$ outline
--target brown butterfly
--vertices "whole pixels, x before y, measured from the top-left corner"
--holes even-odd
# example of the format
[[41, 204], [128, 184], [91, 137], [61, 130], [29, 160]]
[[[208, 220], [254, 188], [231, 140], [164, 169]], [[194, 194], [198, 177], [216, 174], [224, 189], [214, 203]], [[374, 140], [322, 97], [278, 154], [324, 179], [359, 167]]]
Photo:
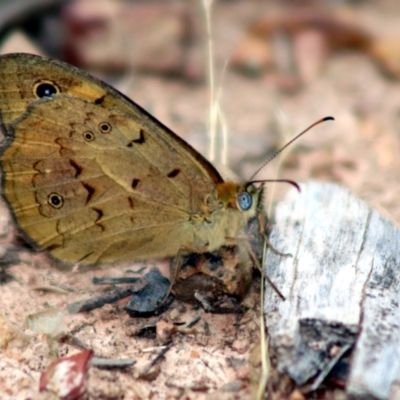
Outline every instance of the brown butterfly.
[[203, 156], [139, 106], [111, 87], [80, 70], [61, 62], [29, 54], [10, 54], [0, 57], [0, 100], [1, 128], [6, 138], [1, 147], [0, 165], [3, 172], [3, 194], [15, 220], [27, 240], [37, 248], [46, 250], [55, 258], [64, 263], [96, 264], [170, 257], [190, 252], [201, 253], [214, 251], [225, 245], [236, 245], [243, 242], [246, 225], [250, 218], [262, 214], [263, 185], [256, 187], [253, 182], [237, 183], [224, 181], [219, 173]]

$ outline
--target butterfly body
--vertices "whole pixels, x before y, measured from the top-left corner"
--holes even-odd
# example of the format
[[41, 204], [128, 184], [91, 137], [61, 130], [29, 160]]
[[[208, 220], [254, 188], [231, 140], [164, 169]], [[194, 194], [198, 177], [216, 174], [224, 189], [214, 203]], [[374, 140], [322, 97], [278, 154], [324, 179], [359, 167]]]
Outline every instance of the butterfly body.
[[3, 194], [18, 225], [25, 235], [26, 239], [40, 249], [44, 249], [61, 262], [89, 264], [139, 260], [175, 256], [180, 252], [210, 252], [241, 238], [248, 220], [260, 212], [263, 189], [249, 185], [224, 181], [215, 168], [189, 145], [137, 105], [109, 86], [79, 70], [60, 62], [26, 54], [14, 54], [0, 57], [0, 103], [1, 125], [5, 138], [1, 148], [0, 165], [3, 172]]

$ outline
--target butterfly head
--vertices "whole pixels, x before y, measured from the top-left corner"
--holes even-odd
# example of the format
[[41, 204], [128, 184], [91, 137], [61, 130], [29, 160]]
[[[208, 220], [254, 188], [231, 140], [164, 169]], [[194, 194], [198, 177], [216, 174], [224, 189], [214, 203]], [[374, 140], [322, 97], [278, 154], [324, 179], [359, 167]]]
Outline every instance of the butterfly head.
[[217, 185], [218, 200], [221, 202], [226, 209], [231, 209], [240, 211], [248, 215], [248, 218], [250, 218], [258, 213], [262, 207], [263, 193], [263, 185], [257, 188], [251, 183], [239, 184], [231, 182], [225, 182]]

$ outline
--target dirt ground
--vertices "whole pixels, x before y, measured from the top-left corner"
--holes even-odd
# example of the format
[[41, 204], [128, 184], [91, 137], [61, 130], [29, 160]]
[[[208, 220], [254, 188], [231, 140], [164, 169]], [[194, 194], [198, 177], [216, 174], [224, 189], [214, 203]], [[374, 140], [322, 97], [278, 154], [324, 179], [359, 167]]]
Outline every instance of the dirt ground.
[[[394, 1], [337, 2], [317, 7], [311, 2], [296, 2], [297, 8], [287, 2], [238, 1], [214, 1], [212, 21], [217, 84], [223, 72], [220, 102], [228, 132], [227, 164], [241, 179], [249, 179], [271, 153], [319, 118], [331, 115], [336, 119], [314, 128], [292, 146], [288, 155], [272, 162], [257, 175], [257, 179], [271, 179], [279, 177], [301, 182], [309, 180], [334, 181], [345, 186], [395, 223], [400, 224], [400, 136], [398, 130], [400, 114], [400, 75], [389, 76], [383, 70], [399, 62], [396, 44], [389, 52], [394, 59], [377, 60], [363, 47], [338, 49], [323, 42], [320, 59], [307, 49], [316, 42], [296, 32], [289, 43], [304, 39], [307, 44], [289, 49], [303, 54], [294, 68], [283, 73], [278, 68], [246, 73], [224, 66], [227, 61], [241, 63], [249, 50], [243, 43], [251, 25], [261, 17], [299, 15], [298, 10], [335, 17], [378, 40], [395, 37], [400, 44], [400, 6]], [[250, 309], [244, 314], [209, 314], [195, 304], [175, 301], [166, 313], [148, 318], [131, 318], [123, 311], [124, 301], [89, 312], [71, 315], [67, 311], [67, 305], [100, 292], [90, 283], [93, 276], [121, 276], [121, 266], [101, 270], [64, 272], [59, 269], [42, 254], [33, 254], [27, 249], [19, 249], [14, 255], [19, 261], [6, 269], [15, 279], [2, 284], [0, 294], [0, 336], [0, 384], [3, 399], [51, 399], [53, 394], [38, 391], [40, 375], [55, 356], [68, 356], [80, 350], [76, 343], [48, 339], [52, 334], [42, 327], [38, 332], [25, 324], [29, 315], [52, 308], [63, 312], [57, 325], [60, 331], [71, 334], [98, 356], [113, 359], [135, 359], [135, 365], [122, 369], [102, 369], [91, 367], [89, 371], [88, 390], [90, 398], [117, 399], [181, 398], [190, 399], [255, 399], [260, 361], [253, 355], [259, 351], [260, 329], [259, 293], [254, 289], [247, 301]], [[111, 28], [104, 46], [101, 35], [84, 38], [69, 52], [92, 72], [105, 79], [149, 111], [203, 154], [208, 155], [207, 114], [210, 94], [206, 79], [205, 34], [204, 11], [200, 2], [192, 1], [188, 7], [193, 23], [189, 33], [196, 39], [191, 44], [188, 64], [173, 74], [153, 70], [151, 63], [137, 69], [137, 60], [130, 61], [128, 54], [135, 52], [133, 35], [145, 33]], [[0, 231], [5, 254], [16, 230], [10, 223], [7, 209], [2, 207]], [[77, 13], [92, 18], [89, 10], [98, 18], [95, 7], [82, 6], [82, 1], [63, 15], [67, 20]], [[286, 390], [274, 387], [276, 398], [302, 398], [288, 383]], [[171, 347], [149, 372], [147, 368], [171, 339]], [[277, 49], [268, 49], [268, 57], [277, 57], [276, 52], [288, 49], [278, 39]], [[81, 52], [90, 47], [93, 53], [92, 69], [89, 56], [83, 57]], [[221, 145], [216, 152], [216, 164], [225, 158]], [[287, 188], [282, 185], [272, 201], [277, 201]], [[259, 60], [266, 56], [262, 49], [255, 52]], [[65, 289], [62, 293], [49, 290], [50, 286]], [[176, 36], [171, 36], [182, 46], [189, 46]], [[118, 48], [121, 53], [117, 63], [114, 52]], [[13, 44], [13, 51], [22, 51], [21, 46]], [[157, 8], [162, 2], [153, 1], [150, 6]], [[199, 317], [199, 321], [191, 327], [187, 326]], [[164, 44], [174, 51], [171, 42]], [[172, 19], [180, 13], [171, 12]], [[104, 59], [95, 58], [103, 52]], [[246, 51], [238, 50], [241, 43]], [[139, 269], [136, 264], [129, 269]]]

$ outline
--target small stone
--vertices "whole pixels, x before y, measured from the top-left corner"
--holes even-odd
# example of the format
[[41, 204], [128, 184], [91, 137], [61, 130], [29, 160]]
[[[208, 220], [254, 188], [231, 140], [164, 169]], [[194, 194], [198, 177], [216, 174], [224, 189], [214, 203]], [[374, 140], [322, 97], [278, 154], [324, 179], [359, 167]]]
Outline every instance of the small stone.
[[181, 314], [178, 309], [174, 308], [174, 310], [173, 308], [169, 314], [169, 318], [173, 321], [176, 321], [180, 319], [181, 315]]
[[247, 352], [249, 349], [249, 344], [247, 340], [235, 340], [232, 345], [232, 348], [238, 352], [239, 354], [243, 354]]
[[156, 330], [157, 336], [159, 343], [164, 343], [168, 342], [173, 335], [177, 332], [178, 328], [174, 325], [171, 323], [164, 321], [159, 321], [156, 325]]
[[220, 388], [220, 391], [227, 392], [238, 392], [243, 388], [243, 384], [241, 381], [237, 380], [233, 381], [232, 381], [224, 385]]

